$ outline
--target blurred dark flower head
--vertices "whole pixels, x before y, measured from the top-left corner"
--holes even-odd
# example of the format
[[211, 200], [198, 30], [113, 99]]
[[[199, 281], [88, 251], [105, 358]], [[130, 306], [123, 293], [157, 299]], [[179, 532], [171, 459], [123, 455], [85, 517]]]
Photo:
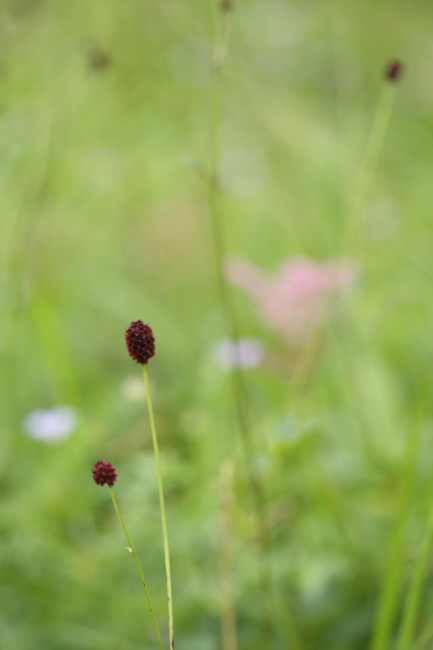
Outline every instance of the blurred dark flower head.
[[220, 7], [221, 11], [229, 11], [233, 8], [233, 4], [231, 0], [221, 0], [220, 3]]
[[143, 365], [147, 363], [150, 358], [154, 356], [155, 352], [155, 342], [152, 330], [149, 325], [140, 320], [137, 320], [130, 325], [126, 331], [125, 336], [128, 351], [132, 359], [133, 359], [138, 363]]
[[398, 80], [401, 76], [403, 72], [404, 68], [403, 64], [397, 59], [393, 59], [387, 63], [385, 71], [385, 75], [388, 80], [394, 82]]
[[102, 486], [106, 484], [112, 487], [118, 475], [117, 474], [114, 467], [107, 461], [102, 460], [97, 462], [96, 462], [92, 470], [92, 472], [95, 483]]
[[112, 61], [110, 55], [94, 41], [92, 39], [87, 43], [86, 50], [88, 67], [92, 70], [97, 71], [104, 71], [112, 65]]

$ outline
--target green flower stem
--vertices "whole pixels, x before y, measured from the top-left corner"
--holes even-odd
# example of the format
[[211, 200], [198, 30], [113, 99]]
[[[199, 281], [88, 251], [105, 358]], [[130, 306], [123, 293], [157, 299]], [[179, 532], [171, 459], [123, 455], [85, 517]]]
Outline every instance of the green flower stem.
[[231, 460], [226, 459], [221, 466], [219, 483], [220, 493], [220, 542], [219, 546], [221, 599], [220, 605], [221, 617], [221, 632], [222, 650], [238, 650], [236, 627], [236, 613], [234, 595], [233, 564], [233, 531], [232, 527], [233, 511], [233, 486], [234, 464]]
[[126, 537], [131, 551], [134, 557], [146, 595], [150, 611], [152, 617], [156, 632], [160, 648], [163, 650], [162, 644], [158, 627], [155, 617], [150, 598], [139, 561], [130, 537], [128, 533], [119, 509], [114, 493], [112, 486], [108, 486], [112, 500], [120, 522], [124, 531]]
[[168, 609], [169, 624], [170, 646], [171, 650], [174, 650], [174, 632], [171, 577], [169, 549], [167, 529], [163, 488], [159, 452], [152, 405], [149, 386], [147, 370], [146, 364], [143, 364], [143, 374], [146, 392], [153, 443], [157, 468], [158, 486], [159, 492], [161, 516], [163, 533], [164, 552], [167, 583]]
[[[207, 176], [209, 209], [211, 224], [217, 284], [225, 327], [231, 339], [237, 343], [239, 339], [239, 329], [235, 308], [230, 291], [223, 276], [222, 269], [223, 261], [226, 255], [226, 237], [220, 174], [221, 148], [221, 104], [223, 73], [230, 35], [230, 11], [219, 11], [215, 17], [214, 0], [210, 0], [211, 33], [214, 46], [212, 58], [211, 107], [211, 168]], [[248, 393], [244, 374], [240, 366], [231, 369], [230, 378], [235, 411], [238, 423], [254, 510], [258, 551], [260, 561], [259, 576], [263, 601], [263, 646], [266, 650], [272, 646], [272, 637], [276, 634], [274, 619], [278, 609], [273, 573], [271, 568], [270, 557], [271, 544], [266, 515], [266, 496], [262, 482], [254, 467], [254, 460], [256, 453], [248, 402]], [[289, 628], [289, 634], [292, 643], [290, 647], [296, 650], [300, 647], [299, 636], [295, 627], [293, 618], [286, 608], [284, 612], [285, 628]]]
[[421, 592], [422, 587], [433, 539], [433, 514], [430, 515], [422, 544], [421, 551], [417, 560], [409, 590], [404, 607], [403, 616], [397, 644], [396, 650], [409, 650], [412, 646], [412, 641], [416, 616], [418, 609]]
[[370, 133], [368, 139], [353, 193], [348, 209], [348, 229], [345, 236], [343, 244], [344, 249], [355, 235], [357, 226], [359, 222], [359, 216], [369, 188], [383, 145], [387, 128], [391, 114], [396, 92], [396, 83], [384, 82]]

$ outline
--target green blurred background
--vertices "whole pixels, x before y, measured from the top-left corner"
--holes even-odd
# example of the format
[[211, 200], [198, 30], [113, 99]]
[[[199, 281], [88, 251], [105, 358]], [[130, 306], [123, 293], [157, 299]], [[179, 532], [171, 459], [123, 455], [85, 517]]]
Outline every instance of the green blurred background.
[[[172, 562], [177, 650], [233, 650], [221, 643], [221, 538], [223, 534], [221, 467], [228, 458], [234, 468], [232, 530], [234, 595], [239, 649], [262, 650], [263, 607], [251, 499], [227, 375], [215, 356], [215, 345], [227, 336], [218, 295], [206, 180], [195, 172], [210, 165], [213, 147], [211, 51], [219, 8], [213, 2], [160, 0], [3, 0], [0, 7], [0, 482], [0, 647], [5, 650], [132, 650], [158, 647], [142, 588], [107, 491], [92, 483], [91, 468], [101, 457], [113, 463], [119, 474], [115, 492], [143, 567], [166, 648], [168, 635], [163, 553], [154, 458], [140, 370], [127, 356], [123, 333], [132, 320], [142, 319], [154, 329], [157, 353], [148, 365], [161, 448]], [[309, 347], [294, 350], [267, 327], [243, 292], [233, 289], [241, 335], [257, 337], [265, 348], [264, 364], [245, 372], [256, 452], [254, 460], [266, 493], [273, 585], [277, 602], [271, 648], [306, 650], [362, 650], [371, 639], [383, 577], [391, 557], [390, 635], [382, 650], [393, 647], [408, 585], [429, 514], [432, 489], [432, 298], [433, 5], [424, 0], [306, 1], [296, 0], [238, 0], [230, 13], [230, 39], [221, 92], [221, 159], [227, 254], [242, 255], [270, 274], [296, 254], [319, 260], [350, 258], [358, 269], [358, 280], [344, 298], [339, 317], [322, 326], [320, 355]], [[346, 239], [348, 205], [379, 100], [386, 61], [397, 55], [405, 64], [379, 161], [357, 218], [356, 236]], [[48, 441], [29, 437], [26, 417], [61, 406], [72, 408], [78, 424], [64, 440]], [[417, 649], [428, 648], [433, 602], [433, 567], [428, 567], [416, 624]], [[300, 638], [298, 647], [286, 640], [291, 611]]]

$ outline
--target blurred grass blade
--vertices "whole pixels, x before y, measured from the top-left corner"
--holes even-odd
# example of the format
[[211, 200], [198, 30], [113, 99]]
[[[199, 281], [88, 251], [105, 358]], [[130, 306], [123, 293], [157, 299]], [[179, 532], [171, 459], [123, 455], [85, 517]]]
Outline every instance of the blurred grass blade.
[[232, 548], [233, 544], [232, 536], [233, 496], [233, 486], [234, 462], [228, 459], [221, 464], [220, 473], [220, 507], [221, 511], [220, 536], [220, 573], [221, 595], [221, 626], [222, 650], [237, 650], [236, 615], [234, 597], [233, 574], [233, 552]]
[[386, 555], [388, 559], [382, 583], [372, 640], [369, 646], [370, 650], [385, 650], [389, 647], [392, 625], [394, 620], [401, 587], [402, 561], [401, 562], [403, 535], [409, 506], [413, 472], [420, 438], [419, 427], [411, 427], [408, 433], [406, 449], [403, 461], [401, 494], [397, 512], [397, 517], [390, 543], [390, 551]]
[[433, 538], [433, 513], [431, 513], [428, 522], [420, 552], [414, 571], [408, 594], [406, 599], [400, 631], [396, 650], [409, 650], [411, 647], [416, 617], [419, 605], [420, 597], [431, 547]]

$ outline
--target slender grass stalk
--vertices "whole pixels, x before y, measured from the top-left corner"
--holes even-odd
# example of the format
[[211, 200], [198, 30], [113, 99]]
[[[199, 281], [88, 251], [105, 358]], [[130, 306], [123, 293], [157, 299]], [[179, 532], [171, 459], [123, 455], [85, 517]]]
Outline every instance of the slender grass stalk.
[[232, 534], [233, 494], [233, 483], [234, 465], [232, 461], [227, 460], [221, 465], [220, 476], [220, 503], [221, 513], [220, 536], [220, 572], [221, 594], [221, 628], [222, 650], [237, 650], [236, 617], [233, 589], [233, 567]]
[[[208, 177], [208, 191], [217, 284], [226, 330], [234, 341], [239, 341], [239, 328], [231, 295], [222, 273], [222, 267], [226, 252], [226, 242], [224, 218], [221, 203], [222, 199], [220, 183], [221, 139], [221, 110], [222, 76], [228, 45], [230, 29], [230, 10], [220, 10], [221, 26], [212, 26], [214, 45], [212, 57], [212, 82], [211, 86], [212, 98], [211, 123], [212, 147], [211, 171]], [[238, 422], [246, 455], [251, 485], [255, 482], [253, 478], [252, 465], [254, 453], [247, 404], [247, 394], [244, 375], [237, 363], [231, 369], [232, 390], [236, 407]], [[213, 0], [211, 0], [211, 15], [213, 16]]]
[[348, 226], [342, 244], [343, 251], [349, 244], [356, 233], [362, 208], [370, 185], [375, 172], [378, 160], [382, 149], [394, 102], [396, 91], [396, 85], [385, 80], [382, 89], [365, 150], [355, 184], [354, 190], [348, 206]]
[[[239, 339], [239, 328], [231, 295], [222, 273], [222, 267], [226, 249], [225, 223], [223, 214], [220, 171], [221, 151], [221, 105], [223, 70], [229, 42], [231, 7], [225, 8], [220, 4], [218, 15], [219, 21], [214, 18], [214, 0], [210, 0], [212, 22], [211, 29], [214, 45], [212, 58], [211, 115], [212, 152], [210, 172], [207, 176], [208, 182], [208, 192], [217, 283], [226, 331], [236, 343]], [[263, 603], [263, 647], [270, 648], [272, 644], [271, 640], [275, 633], [274, 617], [280, 609], [277, 605], [270, 561], [270, 536], [266, 519], [266, 501], [263, 486], [254, 468], [255, 449], [248, 407], [248, 395], [243, 370], [235, 363], [230, 374], [235, 409], [245, 457], [248, 480], [254, 506], [257, 541], [260, 560], [260, 578]], [[295, 628], [293, 616], [288, 612], [287, 604], [282, 615], [292, 643], [291, 648], [299, 648], [299, 636]]]
[[[340, 243], [340, 252], [346, 252], [352, 240], [356, 233], [361, 211], [381, 153], [396, 94], [396, 83], [391, 83], [388, 79], [384, 81], [370, 132], [368, 136], [364, 154], [361, 163], [354, 186], [352, 196], [349, 201], [347, 210], [348, 224]], [[295, 385], [299, 379], [298, 394], [300, 394], [305, 386], [314, 357], [317, 352], [317, 346], [320, 342], [320, 337], [312, 337], [306, 349], [306, 354], [299, 354], [296, 360], [294, 370], [283, 398], [285, 401], [288, 394], [292, 393]]]
[[394, 528], [391, 538], [389, 551], [386, 555], [388, 559], [384, 574], [380, 593], [374, 630], [369, 650], [386, 650], [389, 646], [392, 626], [401, 589], [401, 575], [403, 534], [409, 508], [412, 479], [420, 437], [419, 427], [411, 427], [407, 437], [406, 449], [403, 461], [401, 494]]
[[416, 563], [412, 579], [405, 603], [402, 620], [397, 643], [396, 650], [411, 650], [413, 635], [423, 582], [425, 576], [427, 564], [433, 540], [433, 513], [431, 513], [428, 522], [422, 543], [421, 550]]
[[[220, 11], [222, 24], [212, 25], [214, 48], [212, 56], [211, 113], [211, 130], [212, 138], [211, 169], [208, 186], [208, 196], [217, 284], [226, 331], [234, 342], [239, 341], [239, 330], [234, 307], [230, 293], [222, 273], [222, 268], [226, 247], [225, 227], [221, 204], [220, 170], [221, 150], [221, 105], [222, 73], [228, 46], [229, 28], [229, 11]], [[264, 611], [266, 619], [263, 632], [263, 641], [266, 647], [270, 647], [270, 639], [272, 631], [272, 616], [271, 612], [274, 608], [270, 603], [272, 599], [270, 585], [270, 572], [268, 564], [269, 536], [266, 530], [265, 502], [262, 488], [253, 466], [254, 452], [247, 402], [247, 393], [244, 376], [241, 369], [235, 363], [230, 372], [233, 399], [246, 462], [247, 474], [251, 492], [254, 502], [257, 538], [260, 556], [261, 589], [264, 600]], [[211, 0], [211, 17], [214, 13], [212, 0]]]
[[155, 628], [160, 648], [163, 650], [163, 648], [157, 623], [155, 617], [150, 598], [139, 561], [130, 537], [127, 530], [120, 512], [114, 492], [112, 487], [108, 485], [113, 504], [127, 539], [130, 550], [132, 553], [136, 563], [140, 576], [145, 592], [147, 598], [148, 604]]
[[155, 425], [151, 398], [146, 364], [143, 364], [143, 374], [146, 392], [153, 443], [157, 469], [157, 474], [159, 495], [163, 535], [164, 552], [167, 583], [168, 609], [169, 624], [170, 646], [171, 650], [174, 650], [174, 630], [171, 575], [170, 564], [169, 548], [165, 508], [159, 452], [158, 444]]

